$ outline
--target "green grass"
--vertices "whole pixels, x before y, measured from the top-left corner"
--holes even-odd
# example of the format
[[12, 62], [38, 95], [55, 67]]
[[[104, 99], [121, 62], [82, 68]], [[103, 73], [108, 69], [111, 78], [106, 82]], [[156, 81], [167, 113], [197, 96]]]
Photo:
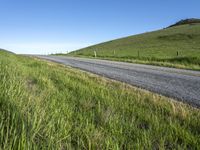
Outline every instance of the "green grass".
[[[200, 22], [195, 24], [185, 25], [181, 25], [152, 32], [137, 35], [111, 41], [99, 44], [85, 48], [67, 54], [71, 56], [90, 57], [94, 57], [94, 50], [97, 54], [97, 58], [114, 60], [132, 62], [151, 64], [158, 65], [175, 67], [191, 69], [200, 70]], [[176, 55], [178, 51], [178, 56]]]
[[173, 100], [118, 82], [112, 81], [81, 71], [53, 63], [31, 58], [16, 55], [2, 51], [0, 51], [0, 149], [62, 149], [158, 149], [200, 149], [200, 110]]

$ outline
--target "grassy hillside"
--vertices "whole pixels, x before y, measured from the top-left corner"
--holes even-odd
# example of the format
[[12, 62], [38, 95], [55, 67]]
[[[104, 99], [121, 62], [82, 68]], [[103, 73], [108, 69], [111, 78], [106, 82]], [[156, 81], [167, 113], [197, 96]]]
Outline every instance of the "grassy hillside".
[[70, 53], [69, 55], [75, 56], [79, 56], [94, 57], [94, 50], [97, 54], [97, 58], [102, 58], [116, 60], [132, 62], [147, 63], [152, 64], [169, 66], [183, 68], [196, 69], [200, 69], [200, 23], [191, 23], [193, 24], [178, 25], [160, 30], [132, 36], [107, 42], [92, 46]]
[[14, 53], [1, 48], [0, 47], [0, 51], [6, 53], [14, 54]]
[[148, 92], [117, 82], [112, 81], [74, 69], [53, 63], [48, 62], [15, 55], [4, 51], [0, 51], [0, 149], [10, 150], [11, 149], [102, 149], [200, 149], [200, 110], [155, 94]]

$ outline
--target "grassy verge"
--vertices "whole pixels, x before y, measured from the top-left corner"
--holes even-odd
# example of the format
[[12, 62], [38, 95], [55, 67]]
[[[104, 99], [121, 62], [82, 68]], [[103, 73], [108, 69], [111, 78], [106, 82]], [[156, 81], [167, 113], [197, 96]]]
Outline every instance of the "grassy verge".
[[84, 72], [57, 64], [10, 54], [6, 52], [0, 51], [0, 142], [0, 149], [200, 149], [200, 110], [155, 94], [142, 90], [117, 82], [112, 81]]
[[56, 55], [66, 56], [79, 57], [86, 58], [99, 59], [115, 61], [125, 62], [134, 63], [143, 64], [159, 66], [175, 68], [184, 69], [200, 71], [200, 59], [196, 57], [183, 57], [165, 58], [157, 58], [151, 57], [153, 58], [143, 57], [117, 57], [103, 56], [99, 56], [95, 58], [94, 56], [90, 55], [87, 56], [83, 55], [78, 55], [68, 54], [70, 55], [62, 54], [58, 54]]

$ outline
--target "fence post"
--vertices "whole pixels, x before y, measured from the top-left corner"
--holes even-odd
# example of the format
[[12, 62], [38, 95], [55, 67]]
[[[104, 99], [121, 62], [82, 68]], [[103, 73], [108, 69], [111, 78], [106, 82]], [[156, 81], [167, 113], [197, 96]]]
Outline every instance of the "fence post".
[[94, 53], [95, 59], [97, 55], [96, 51], [95, 50]]

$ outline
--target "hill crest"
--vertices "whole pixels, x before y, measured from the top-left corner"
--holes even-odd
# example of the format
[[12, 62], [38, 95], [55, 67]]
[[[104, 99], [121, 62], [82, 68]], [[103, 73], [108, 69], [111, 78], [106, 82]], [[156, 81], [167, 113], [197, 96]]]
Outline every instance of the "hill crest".
[[200, 23], [200, 19], [196, 18], [189, 18], [187, 19], [183, 19], [179, 21], [174, 24], [173, 24], [168, 27], [172, 27], [176, 26], [189, 24], [190, 25], [198, 23]]

